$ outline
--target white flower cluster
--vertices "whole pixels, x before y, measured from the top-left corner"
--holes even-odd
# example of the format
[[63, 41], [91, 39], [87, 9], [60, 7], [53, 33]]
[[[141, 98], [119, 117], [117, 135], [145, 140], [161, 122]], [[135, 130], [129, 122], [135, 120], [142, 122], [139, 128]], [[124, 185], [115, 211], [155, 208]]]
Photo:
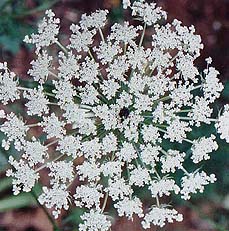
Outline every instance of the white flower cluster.
[[[37, 58], [31, 62], [31, 69], [27, 72], [36, 83], [33, 89], [21, 85], [15, 74], [8, 70], [6, 63], [0, 64], [0, 100], [5, 106], [22, 97], [26, 107], [26, 120], [12, 112], [0, 111], [1, 124], [0, 129], [6, 136], [1, 145], [7, 150], [13, 144], [16, 149], [22, 153], [20, 160], [9, 158], [12, 169], [7, 170], [7, 175], [13, 177], [13, 190], [15, 195], [22, 191], [30, 191], [39, 179], [39, 171], [45, 168], [51, 183], [43, 187], [43, 192], [38, 199], [41, 204], [53, 209], [53, 215], [57, 218], [63, 209], [68, 209], [71, 204], [87, 210], [82, 216], [83, 223], [79, 227], [79, 231], [108, 231], [111, 226], [111, 221], [105, 212], [108, 199], [112, 201], [118, 215], [132, 219], [134, 214], [142, 219], [142, 226], [146, 229], [153, 225], [164, 226], [166, 222], [181, 221], [183, 217], [176, 210], [160, 203], [160, 198], [176, 193], [184, 199], [189, 199], [193, 193], [203, 192], [205, 186], [216, 180], [214, 174], [208, 175], [203, 171], [199, 172], [198, 162], [210, 159], [210, 154], [218, 148], [214, 135], [207, 137], [201, 137], [191, 140], [190, 133], [194, 127], [215, 122], [216, 129], [222, 138], [229, 142], [229, 108], [228, 104], [218, 118], [211, 118], [213, 111], [212, 104], [219, 96], [223, 88], [217, 77], [218, 71], [211, 65], [211, 59], [207, 58], [207, 66], [202, 76], [193, 64], [203, 47], [200, 36], [195, 34], [195, 28], [183, 26], [177, 19], [170, 24], [162, 23], [168, 15], [153, 3], [149, 4], [143, 0], [132, 2], [125, 0], [122, 7], [132, 9], [133, 18], [142, 21], [143, 26], [133, 26], [132, 22], [116, 23], [111, 27], [109, 35], [105, 36], [103, 30], [107, 20], [108, 10], [99, 10], [89, 15], [83, 14], [79, 24], [70, 26], [72, 33], [66, 46], [62, 45], [58, 37], [60, 21], [51, 10], [46, 11], [46, 16], [38, 26], [38, 33], [25, 38], [26, 42], [35, 44]], [[135, 193], [136, 188], [148, 190], [157, 203], [150, 205], [150, 209], [146, 212], [142, 200]], [[35, 127], [39, 128], [46, 140], [42, 143], [39, 136], [30, 135], [30, 129]], [[144, 36], [154, 31], [151, 37], [151, 47], [144, 48]], [[69, 191], [69, 187], [76, 177], [80, 182], [73, 194]], [[184, 142], [188, 144], [192, 154], [187, 154], [176, 147], [183, 146]], [[55, 44], [60, 52], [54, 58], [50, 48]], [[189, 162], [193, 162], [197, 170], [191, 173], [187, 168]], [[100, 43], [94, 40], [99, 35], [101, 39]], [[37, 122], [30, 124], [30, 117]], [[181, 179], [172, 176], [179, 175], [183, 174]], [[153, 25], [153, 30], [146, 31]]]

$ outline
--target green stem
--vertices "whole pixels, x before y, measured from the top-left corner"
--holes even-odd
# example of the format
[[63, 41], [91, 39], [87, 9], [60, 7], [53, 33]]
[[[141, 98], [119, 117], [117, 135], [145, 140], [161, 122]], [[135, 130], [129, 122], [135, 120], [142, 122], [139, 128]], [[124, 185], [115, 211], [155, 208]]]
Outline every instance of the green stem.
[[145, 33], [146, 29], [146, 23], [144, 23], [143, 31], [141, 37], [139, 44], [139, 47], [142, 45]]
[[100, 27], [98, 30], [99, 30], [99, 33], [103, 42], [105, 42], [104, 36], [102, 31]]
[[62, 50], [66, 55], [68, 52], [66, 48], [58, 41], [56, 41], [56, 43]]
[[56, 74], [51, 71], [49, 71], [49, 74], [54, 77], [58, 79], [60, 79]]
[[179, 168], [188, 176], [190, 175], [184, 168], [184, 167]]
[[108, 198], [108, 192], [106, 192], [103, 204], [101, 210], [101, 212], [102, 214], [106, 206]]

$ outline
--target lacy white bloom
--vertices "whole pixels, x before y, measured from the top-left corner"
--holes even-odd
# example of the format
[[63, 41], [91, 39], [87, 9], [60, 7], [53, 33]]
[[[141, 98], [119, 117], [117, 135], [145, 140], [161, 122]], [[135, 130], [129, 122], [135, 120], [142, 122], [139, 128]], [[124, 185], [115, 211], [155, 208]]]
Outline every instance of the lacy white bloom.
[[177, 221], [181, 221], [183, 220], [183, 216], [176, 211], [175, 209], [161, 208], [153, 207], [150, 212], [145, 215], [144, 220], [143, 222], [142, 220], [142, 225], [144, 229], [150, 228], [151, 224], [162, 227], [165, 225], [166, 219], [169, 223], [173, 223], [175, 219]]
[[28, 73], [35, 81], [39, 81], [42, 84], [46, 81], [49, 74], [49, 69], [51, 65], [51, 61], [53, 60], [53, 57], [48, 55], [47, 51], [45, 50], [43, 50], [41, 54], [39, 52], [37, 59], [38, 60], [33, 60], [31, 63], [32, 67], [33, 68], [29, 70]]
[[49, 101], [43, 92], [43, 87], [39, 85], [38, 89], [29, 90], [28, 92], [26, 91], [24, 92], [23, 96], [29, 100], [25, 105], [27, 108], [27, 114], [30, 115], [36, 115], [41, 116], [43, 113], [46, 114], [49, 112], [49, 108], [48, 107]]
[[82, 221], [83, 219], [83, 224], [80, 224], [79, 227], [79, 231], [107, 231], [109, 230], [111, 226], [111, 222], [107, 219], [106, 215], [100, 213], [100, 211], [89, 210], [91, 211], [87, 213], [84, 213], [81, 217]]
[[182, 168], [185, 155], [185, 153], [182, 153], [176, 150], [168, 150], [166, 154], [161, 157], [160, 160], [162, 164], [162, 172], [164, 173], [169, 172], [173, 172], [173, 174], [176, 170], [177, 167], [178, 169]]
[[118, 154], [117, 154], [120, 160], [123, 160], [127, 162], [132, 162], [130, 161], [137, 157], [137, 153], [135, 149], [131, 143], [124, 142], [123, 145], [123, 146]]
[[191, 173], [187, 176], [182, 177], [181, 182], [182, 182], [181, 186], [182, 188], [180, 192], [182, 194], [181, 197], [182, 198], [186, 200], [190, 199], [191, 196], [189, 195], [192, 193], [197, 193], [197, 189], [201, 194], [203, 192], [204, 188], [204, 186], [214, 182], [216, 181], [215, 175], [213, 174], [212, 173], [209, 177], [204, 171], [201, 172]]
[[66, 118], [67, 122], [73, 124], [73, 127], [79, 129], [79, 133], [89, 135], [95, 132], [96, 126], [95, 128], [94, 121], [89, 119], [88, 118], [88, 110], [83, 108], [80, 108], [78, 104], [74, 104], [74, 102], [69, 102], [71, 103], [65, 103], [67, 104], [63, 105], [63, 108], [65, 112], [63, 115]]
[[213, 109], [209, 107], [209, 103], [211, 103], [205, 99], [206, 98], [196, 96], [195, 98], [195, 102], [192, 106], [192, 110], [188, 113], [188, 116], [193, 119], [196, 123], [196, 126], [200, 126], [200, 122], [203, 122], [209, 124], [210, 122], [210, 120], [209, 119], [213, 111]]
[[47, 138], [55, 137], [58, 138], [62, 138], [62, 137], [65, 133], [66, 132], [63, 127], [64, 127], [65, 123], [63, 121], [59, 121], [55, 114], [53, 113], [48, 117], [44, 117], [44, 121], [39, 124], [43, 127], [44, 132], [48, 133], [47, 134]]
[[56, 89], [55, 89], [52, 91], [55, 95], [56, 99], [60, 100], [59, 101], [58, 103], [63, 109], [66, 104], [70, 104], [73, 100], [73, 98], [76, 94], [76, 93], [70, 81], [63, 81], [59, 80], [61, 81], [53, 81], [53, 83]]
[[103, 138], [102, 144], [103, 144], [102, 148], [104, 151], [105, 152], [109, 153], [113, 151], [116, 151], [117, 149], [117, 145], [118, 145], [117, 141], [117, 137], [112, 133], [111, 133], [107, 135]]
[[59, 144], [57, 148], [57, 150], [58, 150], [64, 154], [69, 155], [67, 156], [72, 156], [74, 158], [81, 155], [79, 151], [81, 146], [80, 137], [75, 137], [70, 135], [62, 138], [58, 143]]
[[9, 148], [10, 142], [14, 142], [15, 148], [19, 150], [21, 149], [21, 145], [25, 142], [25, 138], [26, 134], [29, 129], [29, 127], [25, 125], [26, 124], [13, 113], [11, 113], [6, 116], [7, 121], [2, 124], [0, 128], [1, 132], [2, 132], [7, 136], [7, 140], [5, 144], [4, 143], [4, 148], [7, 150]]
[[124, 197], [132, 194], [133, 192], [133, 191], [130, 185], [126, 183], [124, 179], [122, 178], [118, 179], [117, 177], [115, 180], [111, 180], [111, 178], [108, 183], [109, 183], [109, 186], [105, 189], [106, 193], [107, 191], [111, 197], [114, 201], [119, 199], [123, 199]]
[[74, 196], [75, 200], [75, 202], [76, 206], [90, 208], [93, 206], [95, 206], [98, 210], [99, 208], [100, 202], [100, 198], [104, 197], [102, 193], [97, 190], [99, 190], [99, 186], [88, 186], [82, 185], [76, 188], [76, 192]]
[[81, 30], [81, 27], [77, 26], [79, 25], [72, 24], [70, 27], [70, 28], [72, 32], [70, 39], [70, 43], [69, 48], [73, 48], [77, 50], [79, 52], [82, 50], [86, 52], [89, 50], [89, 44], [90, 46], [93, 42], [93, 36], [95, 35], [95, 31], [94, 30], [90, 30], [90, 31], [86, 29], [85, 30]]
[[38, 25], [38, 34], [32, 34], [30, 39], [29, 36], [26, 36], [24, 40], [27, 43], [31, 43], [36, 45], [37, 49], [39, 49], [42, 47], [51, 45], [53, 43], [57, 42], [57, 40], [56, 36], [58, 35], [59, 31], [59, 25], [60, 21], [59, 18], [54, 18], [55, 15], [52, 10], [46, 10], [45, 15], [46, 13], [46, 17], [42, 19], [42, 20]]
[[22, 190], [26, 192], [32, 191], [31, 190], [39, 178], [39, 174], [32, 168], [21, 159], [19, 162], [15, 160], [14, 159], [11, 155], [9, 158], [9, 163], [14, 167], [15, 171], [14, 171], [11, 169], [7, 170], [6, 175], [9, 176], [13, 177], [13, 192], [15, 195], [19, 194], [21, 190]]
[[[118, 56], [117, 58], [113, 60], [113, 61], [106, 70], [108, 73], [108, 77], [112, 79], [120, 80], [124, 82], [125, 82], [125, 73], [129, 68], [129, 63], [127, 61], [125, 56]], [[132, 96], [126, 93], [126, 97], [130, 98]], [[121, 95], [120, 97], [120, 101], [122, 99]], [[123, 95], [126, 92], [122, 92]], [[128, 104], [127, 106], [129, 106]]]
[[124, 216], [124, 215], [129, 219], [131, 219], [133, 216], [133, 214], [137, 214], [139, 218], [144, 216], [143, 213], [142, 204], [139, 198], [136, 197], [132, 199], [125, 197], [124, 199], [116, 203], [114, 206], [117, 209], [119, 216]]
[[[108, 204], [115, 205], [118, 215], [130, 218], [135, 214], [143, 218], [142, 199], [136, 197], [144, 188], [156, 203], [146, 215], [142, 224], [144, 228], [149, 228], [151, 223], [155, 225], [164, 226], [166, 222], [181, 221], [182, 217], [177, 211], [160, 203], [161, 197], [165, 197], [175, 193], [185, 199], [189, 199], [191, 193], [202, 192], [205, 185], [215, 181], [214, 174], [208, 175], [197, 170], [189, 174], [183, 165], [190, 162], [198, 163], [209, 158], [209, 154], [218, 147], [213, 134], [207, 138], [199, 136], [193, 141], [191, 132], [200, 125], [214, 123], [221, 138], [229, 142], [229, 106], [227, 105], [218, 119], [214, 118], [213, 102], [218, 98], [223, 87], [218, 78], [218, 72], [211, 64], [211, 58], [206, 59], [207, 66], [202, 75], [195, 65], [195, 61], [203, 47], [200, 36], [196, 34], [194, 26], [185, 26], [176, 19], [169, 23], [165, 22], [167, 14], [154, 3], [148, 3], [143, 0], [137, 1], [124, 0], [123, 7], [131, 11], [130, 15], [141, 23], [129, 22], [116, 23], [112, 26], [106, 25], [108, 10], [99, 10], [88, 15], [83, 14], [79, 23], [70, 25], [71, 35], [64, 40], [65, 47], [58, 39], [60, 21], [51, 10], [46, 11], [46, 15], [39, 25], [37, 33], [25, 38], [27, 42], [35, 44], [37, 59], [32, 61], [28, 73], [35, 83], [26, 87], [24, 81], [17, 81], [15, 74], [8, 70], [6, 63], [0, 63], [0, 102], [6, 105], [20, 98], [25, 102], [26, 110], [22, 119], [13, 112], [6, 113], [0, 110], [0, 130], [7, 137], [0, 142], [6, 150], [10, 148], [11, 142], [22, 155], [19, 161], [9, 158], [12, 169], [6, 173], [13, 178], [13, 189], [16, 194], [22, 191], [30, 191], [38, 179], [40, 170], [45, 168], [49, 187], [44, 187], [39, 202], [54, 210], [53, 215], [57, 218], [63, 208], [68, 210], [70, 197], [76, 201], [71, 205], [89, 209], [82, 217], [84, 223], [79, 225], [79, 231], [108, 231], [112, 225], [105, 214]], [[75, 188], [75, 194], [67, 190], [70, 185]], [[14, 110], [15, 107], [10, 105], [5, 111]], [[32, 127], [38, 128], [40, 132], [34, 132]], [[22, 121], [34, 121], [33, 124]]]
[[52, 211], [53, 216], [56, 218], [58, 217], [60, 213], [62, 208], [64, 208], [66, 211], [69, 207], [69, 192], [64, 188], [66, 187], [62, 185], [60, 186], [56, 185], [55, 184], [53, 188], [49, 188], [45, 187], [42, 188], [43, 192], [38, 198], [39, 202], [43, 205], [44, 205], [48, 208], [54, 208], [54, 211]]
[[111, 28], [111, 33], [109, 37], [110, 40], [114, 39], [115, 40], [119, 42], [124, 42], [124, 44], [132, 43], [134, 40], [138, 35], [137, 31], [142, 29], [141, 25], [135, 28], [135, 27], [131, 25], [130, 27], [129, 22], [124, 22], [124, 25], [119, 25], [121, 24], [115, 23]]
[[124, 0], [122, 1], [123, 5], [123, 8], [126, 9], [128, 8], [126, 7], [129, 7], [131, 5], [130, 0]]
[[180, 189], [175, 183], [175, 181], [171, 179], [159, 179], [161, 180], [156, 180], [152, 181], [151, 186], [150, 184], [149, 188], [151, 191], [153, 197], [158, 197], [156, 196], [162, 197], [164, 195], [168, 196], [172, 193], [170, 192], [173, 191], [177, 194], [179, 193]]
[[66, 57], [65, 54], [62, 52], [60, 52], [59, 55], [59, 64], [58, 71], [59, 69], [58, 76], [60, 78], [62, 78], [66, 80], [69, 80], [73, 78], [78, 78], [79, 72], [78, 74], [79, 68], [78, 60], [81, 56], [76, 57], [72, 52], [69, 52]]
[[162, 19], [166, 19], [167, 17], [167, 15], [165, 11], [162, 11], [160, 7], [156, 7], [156, 5], [155, 3], [151, 3], [149, 4], [144, 2], [146, 1], [142, 0], [138, 2], [134, 2], [132, 6], [132, 15], [136, 16], [140, 16], [144, 21], [146, 24], [150, 26], [154, 24], [158, 21]]
[[121, 53], [122, 50], [117, 42], [113, 43], [109, 42], [107, 43], [102, 41], [98, 48], [95, 47], [94, 50], [96, 52], [97, 56], [101, 61], [102, 64], [106, 64], [111, 62], [115, 56], [119, 53]]
[[227, 143], [228, 142], [229, 144], [229, 105], [225, 105], [224, 110], [222, 114], [219, 118], [218, 121], [215, 126], [216, 126], [218, 133], [220, 133], [220, 137], [221, 139], [225, 139]]
[[153, 146], [150, 144], [146, 144], [148, 145], [142, 145], [140, 146], [142, 150], [141, 151], [141, 156], [142, 160], [145, 164], [149, 164], [153, 167], [154, 167], [156, 163], [155, 162], [159, 160], [159, 153], [161, 152], [159, 152], [161, 148], [160, 146]]
[[103, 92], [103, 93], [107, 98], [108, 99], [113, 99], [111, 98], [115, 97], [116, 93], [120, 88], [120, 86], [115, 80], [111, 79], [109, 80], [107, 80], [103, 82], [105, 83], [101, 84], [101, 88]]
[[50, 172], [48, 175], [52, 178], [50, 181], [51, 184], [53, 185], [57, 185], [66, 184], [72, 181], [74, 177], [73, 167], [73, 163], [71, 162], [62, 161], [58, 161], [56, 162], [52, 162], [47, 164], [47, 166], [50, 170]]
[[[90, 104], [88, 105], [94, 104], [99, 102], [99, 97], [98, 99], [99, 94], [98, 92], [93, 85], [87, 84], [84, 88], [82, 92], [79, 93], [80, 96], [82, 101], [82, 104]], [[86, 82], [88, 82], [92, 81], [93, 83], [94, 81], [95, 80], [91, 79]]]
[[[144, 70], [144, 68], [147, 62], [147, 58], [149, 57], [150, 51], [149, 49], [145, 50], [143, 47], [139, 47], [136, 45], [132, 46], [134, 47], [128, 47], [127, 53], [128, 61], [130, 65], [134, 69], [138, 68], [139, 72], [140, 71]], [[132, 82], [132, 87], [134, 84], [132, 79], [130, 82], [130, 85]], [[143, 79], [142, 78], [142, 83], [145, 83]], [[136, 77], [141, 77], [137, 75], [136, 74], [135, 72]], [[135, 88], [136, 90], [136, 85]]]
[[80, 24], [83, 29], [92, 29], [90, 28], [101, 29], [99, 28], [104, 27], [107, 19], [106, 17], [108, 13], [108, 11], [106, 10], [97, 10], [97, 11], [93, 13], [90, 15], [83, 14], [81, 17], [81, 19]]
[[194, 140], [193, 143], [193, 145], [191, 149], [192, 150], [192, 154], [191, 158], [195, 164], [203, 160], [207, 160], [210, 159], [209, 153], [210, 153], [218, 149], [218, 147], [217, 142], [213, 139], [217, 138], [213, 135], [211, 135], [211, 136], [207, 138], [203, 137], [198, 140]]
[[[177, 69], [181, 71], [182, 76], [184, 79], [185, 80], [191, 79], [192, 81], [196, 83], [197, 82], [197, 78], [196, 77], [199, 73], [197, 68], [194, 66], [193, 62], [194, 60], [192, 56], [190, 55], [182, 55], [178, 58], [177, 63]], [[186, 91], [187, 94], [190, 92]]]
[[86, 57], [84, 62], [81, 63], [81, 69], [79, 70], [80, 80], [80, 81], [84, 81], [88, 83], [88, 84], [92, 84], [94, 82], [98, 82], [98, 77], [97, 79], [99, 72], [99, 64], [92, 60], [87, 57]]
[[141, 167], [137, 168], [136, 168], [130, 172], [130, 177], [129, 182], [131, 185], [135, 185], [141, 187], [148, 184], [150, 180], [150, 176], [148, 170], [143, 168], [139, 168]]
[[15, 73], [9, 71], [7, 67], [7, 63], [0, 63], [0, 102], [4, 104], [5, 105], [10, 101], [12, 102], [20, 98], [19, 96], [19, 92], [17, 88], [18, 82], [16, 79], [16, 77]]
[[217, 75], [219, 75], [219, 73], [215, 68], [211, 67], [207, 70], [205, 70], [206, 78], [205, 76], [205, 81], [206, 81], [203, 87], [204, 95], [205, 99], [211, 101], [209, 102], [214, 102], [216, 98], [217, 98], [220, 96], [220, 92], [223, 90], [223, 86], [221, 82], [220, 84], [218, 77], [217, 79]]
[[5, 118], [6, 114], [5, 116], [5, 111], [4, 110], [0, 110], [0, 119]]
[[160, 137], [160, 135], [158, 131], [157, 127], [155, 127], [152, 125], [146, 126], [144, 125], [142, 132], [143, 136], [143, 140], [146, 142], [151, 142], [155, 144], [156, 142], [160, 142], [162, 140], [158, 137]]
[[98, 181], [100, 179], [101, 169], [99, 165], [94, 162], [90, 162], [84, 161], [84, 163], [83, 164], [76, 167], [76, 169], [78, 172], [80, 179], [81, 180], [88, 179], [88, 181]]
[[170, 125], [167, 128], [167, 133], [165, 133], [164, 138], [168, 138], [172, 142], [176, 141], [180, 143], [186, 138], [186, 132], [188, 132], [192, 130], [187, 122], [181, 121], [178, 119], [174, 119], [176, 120], [171, 121]]
[[31, 166], [35, 165], [39, 163], [44, 163], [45, 158], [49, 157], [48, 156], [48, 152], [47, 154], [48, 148], [40, 143], [38, 139], [37, 141], [35, 137], [33, 137], [32, 140], [32, 142], [28, 141], [26, 142], [24, 147], [23, 148], [24, 152], [22, 156], [24, 158], [28, 160], [28, 164]]
[[102, 171], [104, 176], [108, 176], [111, 177], [111, 178], [116, 176], [121, 177], [123, 162], [119, 161], [111, 161], [104, 163], [101, 167]]
[[100, 158], [101, 156], [101, 143], [100, 145], [99, 140], [100, 139], [97, 138], [93, 139], [89, 141], [85, 141], [82, 146], [82, 149], [81, 147], [83, 154], [84, 152], [84, 156], [88, 159], [93, 159]]

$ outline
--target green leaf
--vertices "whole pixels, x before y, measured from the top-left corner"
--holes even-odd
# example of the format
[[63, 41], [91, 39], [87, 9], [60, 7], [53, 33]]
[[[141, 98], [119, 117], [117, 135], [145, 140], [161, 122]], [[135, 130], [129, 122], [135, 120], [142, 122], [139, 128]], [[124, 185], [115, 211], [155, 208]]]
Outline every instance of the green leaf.
[[0, 212], [2, 212], [10, 210], [24, 207], [32, 205], [36, 205], [36, 200], [32, 197], [30, 193], [22, 193], [16, 196], [10, 196], [1, 200], [0, 201]]
[[18, 52], [20, 43], [19, 42], [17, 38], [13, 38], [10, 36], [4, 35], [6, 36], [2, 35], [4, 36], [0, 36], [0, 44], [2, 44], [3, 49], [4, 49], [13, 53], [14, 54]]
[[12, 183], [12, 179], [10, 177], [6, 177], [0, 180], [0, 192], [1, 192], [11, 187]]

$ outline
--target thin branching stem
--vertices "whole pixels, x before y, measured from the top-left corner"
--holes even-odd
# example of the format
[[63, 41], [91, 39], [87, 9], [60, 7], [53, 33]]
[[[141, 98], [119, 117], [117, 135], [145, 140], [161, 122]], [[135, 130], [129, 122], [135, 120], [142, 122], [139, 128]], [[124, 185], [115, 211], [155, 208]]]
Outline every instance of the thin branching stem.
[[142, 34], [140, 39], [139, 46], [140, 47], [142, 45], [145, 34], [146, 28], [146, 23], [144, 23]]
[[98, 28], [99, 32], [101, 38], [104, 43], [105, 41], [105, 39], [102, 31], [100, 27], [99, 30]]
[[108, 192], [106, 192], [105, 196], [101, 210], [101, 213], [103, 213], [105, 209], [107, 203], [108, 197]]
[[68, 53], [68, 50], [58, 41], [56, 41], [56, 44], [60, 47], [62, 51], [66, 54]]

